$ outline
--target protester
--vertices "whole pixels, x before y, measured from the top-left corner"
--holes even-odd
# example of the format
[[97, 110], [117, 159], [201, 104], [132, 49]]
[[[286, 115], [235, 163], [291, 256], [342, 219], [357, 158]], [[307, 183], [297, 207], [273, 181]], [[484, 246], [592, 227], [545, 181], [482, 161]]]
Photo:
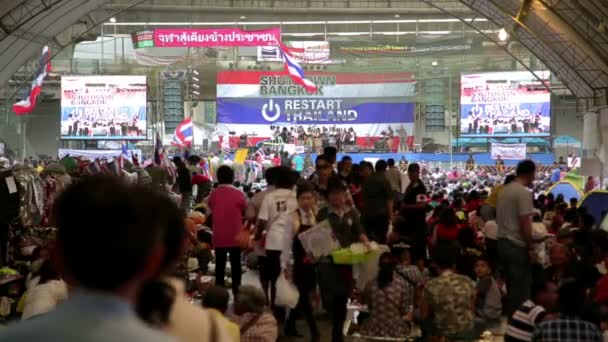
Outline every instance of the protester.
[[386, 175], [387, 164], [383, 159], [376, 162], [376, 172], [365, 180], [363, 184], [362, 191], [363, 210], [362, 213], [362, 223], [365, 230], [370, 239], [382, 244], [386, 243], [390, 219], [393, 211], [394, 197], [392, 189]]
[[405, 282], [402, 278], [396, 275], [397, 260], [389, 253], [385, 253], [380, 256], [379, 263], [379, 272], [377, 278], [373, 280], [367, 285], [365, 289], [363, 302], [368, 305], [369, 315], [361, 327], [360, 334], [364, 336], [368, 336], [376, 338], [407, 338], [410, 331], [409, 321], [412, 321], [413, 309], [407, 305]]
[[345, 184], [350, 185], [352, 181], [352, 177], [353, 165], [352, 158], [349, 156], [343, 156], [341, 160], [340, 164], [338, 168], [338, 176], [339, 176], [341, 180], [345, 182]]
[[581, 318], [583, 311], [586, 296], [584, 287], [580, 285], [576, 280], [566, 282], [559, 287], [559, 317], [554, 320], [548, 320], [538, 325], [534, 332], [532, 341], [539, 342], [566, 341], [575, 341], [598, 342], [602, 341], [602, 336], [597, 326]]
[[183, 210], [189, 211], [191, 207], [192, 195], [192, 178], [191, 174], [186, 165], [180, 157], [177, 156], [173, 158], [174, 165], [175, 163], [177, 170], [177, 187], [181, 196], [181, 206]]
[[447, 246], [435, 252], [434, 260], [439, 269], [439, 276], [430, 280], [425, 286], [421, 310], [421, 316], [423, 320], [430, 320], [431, 325], [427, 333], [434, 337], [443, 337], [449, 340], [469, 340], [473, 338], [475, 289], [472, 281], [467, 277], [455, 273], [455, 261], [458, 251], [452, 246]]
[[410, 182], [405, 192], [402, 206], [401, 207], [401, 214], [407, 223], [403, 230], [397, 232], [401, 237], [406, 239], [412, 246], [411, 252], [412, 260], [415, 262], [426, 259], [426, 249], [427, 229], [425, 215], [426, 217], [427, 203], [419, 200], [427, 195], [427, 191], [425, 186], [420, 178], [420, 166], [416, 163], [411, 163], [408, 167], [408, 175]]
[[[316, 287], [316, 268], [313, 260], [305, 251], [297, 235], [306, 231], [316, 224], [316, 195], [313, 187], [310, 183], [305, 182], [298, 184], [297, 192], [298, 209], [289, 214], [286, 248], [292, 247], [293, 253], [293, 266], [292, 279], [297, 288], [299, 293], [299, 297], [297, 305], [290, 313], [286, 325], [286, 334], [289, 336], [300, 336], [296, 329], [296, 320], [299, 314], [303, 314], [309, 327], [311, 336], [313, 340], [319, 340], [320, 334], [313, 313], [313, 309], [311, 303], [311, 297]], [[282, 255], [282, 266], [284, 270], [288, 269], [289, 259], [290, 254], [287, 249]]]
[[410, 252], [409, 250], [410, 246], [403, 243], [399, 243], [391, 246], [391, 250], [397, 260], [396, 273], [405, 280], [405, 307], [412, 308], [415, 310], [419, 309], [422, 292], [421, 292], [424, 280], [423, 274], [417, 266], [412, 264]]
[[259, 257], [260, 267], [260, 280], [263, 288], [271, 307], [274, 308], [274, 302], [276, 295], [276, 282], [281, 273], [281, 254], [285, 247], [284, 243], [286, 238], [288, 226], [288, 219], [287, 214], [292, 212], [297, 209], [298, 205], [296, 194], [292, 189], [295, 184], [295, 177], [290, 168], [282, 167], [277, 171], [276, 178], [276, 189], [265, 197], [259, 212], [257, 225], [256, 240], [261, 240], [263, 233], [265, 233], [264, 242], [265, 255]]
[[247, 203], [244, 194], [232, 186], [234, 179], [234, 171], [230, 166], [222, 165], [217, 169], [217, 175], [219, 186], [211, 192], [208, 204], [213, 216], [212, 226], [213, 232], [213, 246], [215, 250], [216, 264], [215, 277], [216, 275], [216, 285], [220, 286], [224, 286], [225, 282], [225, 269], [228, 255], [230, 258], [232, 289], [234, 295], [238, 294], [238, 290], [241, 280], [241, 252], [237, 240], [237, 236], [242, 228], [244, 215], [247, 207]]
[[56, 306], [64, 301], [68, 298], [68, 291], [66, 283], [61, 279], [49, 260], [45, 260], [43, 263], [39, 272], [39, 278], [36, 285], [31, 288], [27, 291], [21, 320], [25, 320], [40, 315], [45, 314], [55, 309]]
[[238, 295], [236, 296], [234, 305], [235, 321], [240, 326], [241, 342], [276, 342], [278, 337], [278, 326], [274, 317], [267, 309], [265, 305], [266, 299], [262, 291], [252, 286], [242, 286], [239, 290]]
[[533, 196], [527, 187], [531, 185], [534, 180], [536, 168], [534, 162], [526, 160], [518, 164], [516, 170], [516, 179], [507, 185], [501, 192], [497, 201], [498, 249], [501, 264], [504, 274], [507, 288], [505, 312], [510, 315], [528, 298], [532, 281], [531, 276], [531, 262], [530, 257], [533, 252], [532, 237], [532, 222], [531, 218], [535, 212], [533, 204]]
[[0, 341], [172, 341], [170, 337], [164, 333], [147, 326], [137, 318], [133, 306], [142, 285], [162, 272], [169, 264], [164, 258], [162, 235], [168, 229], [171, 201], [159, 194], [136, 186], [127, 185], [118, 179], [102, 177], [89, 177], [75, 183], [66, 189], [57, 200], [55, 212], [57, 230], [57, 242], [54, 254], [59, 272], [69, 285], [74, 285], [78, 287], [63, 304], [53, 311], [39, 317], [3, 329]]
[[[346, 319], [348, 298], [353, 288], [353, 275], [351, 265], [336, 265], [328, 257], [319, 261], [319, 283], [324, 304], [332, 317], [332, 342], [343, 342], [342, 328]], [[370, 243], [362, 228], [357, 211], [346, 206], [346, 187], [340, 179], [334, 176], [328, 180], [327, 190], [328, 198], [328, 207], [321, 209], [318, 214], [318, 221], [327, 220], [337, 241], [341, 248], [348, 248], [354, 242]]]
[[487, 258], [479, 257], [475, 264], [475, 272], [477, 276], [476, 287], [477, 291], [475, 309], [475, 335], [478, 336], [485, 330], [498, 327], [500, 324], [500, 320], [502, 312], [502, 295], [497, 283], [492, 274], [491, 264]]
[[531, 342], [534, 330], [546, 317], [557, 309], [558, 305], [558, 288], [556, 284], [550, 280], [539, 276], [534, 282], [531, 291], [531, 298], [523, 303], [515, 312], [512, 317], [510, 317], [505, 336], [505, 342]]
[[224, 316], [228, 310], [230, 297], [228, 292], [224, 287], [212, 286], [204, 293], [203, 301], [202, 303], [204, 307], [215, 315], [215, 318], [224, 329], [229, 333], [232, 338], [232, 341], [236, 342], [240, 341], [240, 329], [238, 325], [228, 319]]
[[395, 160], [390, 157], [387, 161], [388, 168], [386, 172], [386, 176], [388, 181], [391, 186], [393, 193], [395, 202], [400, 201], [402, 196], [402, 172], [397, 168], [395, 164]]
[[280, 169], [276, 167], [272, 167], [267, 169], [265, 173], [265, 179], [267, 184], [266, 188], [262, 191], [255, 194], [248, 204], [246, 212], [246, 217], [249, 222], [256, 223], [259, 212], [264, 199], [267, 194], [271, 192], [275, 189], [276, 173]]

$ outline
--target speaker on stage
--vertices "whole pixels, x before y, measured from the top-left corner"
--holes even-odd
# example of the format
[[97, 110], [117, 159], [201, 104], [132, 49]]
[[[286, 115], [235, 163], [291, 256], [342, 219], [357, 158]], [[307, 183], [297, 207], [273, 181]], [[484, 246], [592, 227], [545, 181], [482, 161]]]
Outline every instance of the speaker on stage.
[[355, 145], [345, 145], [343, 149], [344, 149], [344, 153], [359, 153], [360, 151], [360, 150], [359, 146]]
[[374, 147], [375, 152], [380, 152], [378, 153], [384, 152], [388, 150], [388, 148], [385, 141], [381, 139], [380, 139], [376, 141], [375, 140]]

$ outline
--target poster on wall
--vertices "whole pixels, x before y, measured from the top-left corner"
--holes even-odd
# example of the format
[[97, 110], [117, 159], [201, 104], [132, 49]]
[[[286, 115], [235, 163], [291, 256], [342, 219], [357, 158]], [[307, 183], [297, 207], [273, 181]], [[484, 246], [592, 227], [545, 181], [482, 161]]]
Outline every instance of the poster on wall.
[[[317, 64], [326, 64], [331, 63], [330, 54], [330, 46], [328, 41], [288, 41], [284, 43], [290, 50], [291, 55], [298, 63]], [[266, 62], [269, 61], [283, 61], [278, 46], [257, 46], [257, 60]]]
[[[550, 136], [551, 128], [550, 93], [545, 87], [532, 73], [526, 71], [518, 72], [501, 72], [474, 74], [462, 74], [461, 79], [461, 136], [475, 136], [479, 137], [502, 136]], [[549, 79], [549, 72], [535, 72], [546, 83]]]
[[294, 84], [289, 77], [280, 72], [264, 71], [223, 71], [218, 73], [217, 82], [217, 135], [228, 135], [227, 132], [232, 132], [238, 136], [246, 134], [253, 137], [251, 141], [256, 142], [273, 138], [286, 129], [295, 136], [300, 136], [318, 131], [327, 135], [347, 134], [351, 145], [369, 146], [381, 137], [388, 136], [391, 131], [393, 136], [406, 138], [414, 134], [415, 104], [413, 98], [415, 94], [415, 83], [411, 73], [310, 73], [307, 77], [317, 85], [317, 92], [309, 93], [299, 85]]
[[146, 76], [63, 76], [61, 83], [61, 139], [70, 140], [141, 140], [146, 139]]

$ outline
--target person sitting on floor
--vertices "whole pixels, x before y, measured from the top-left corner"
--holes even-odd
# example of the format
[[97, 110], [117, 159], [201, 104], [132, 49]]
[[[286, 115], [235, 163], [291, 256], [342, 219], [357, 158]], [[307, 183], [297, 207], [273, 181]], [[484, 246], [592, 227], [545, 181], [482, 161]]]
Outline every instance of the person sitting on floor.
[[371, 281], [366, 287], [364, 294], [364, 303], [368, 305], [369, 311], [369, 318], [365, 320], [361, 328], [360, 332], [362, 336], [390, 338], [404, 338], [408, 336], [410, 331], [410, 327], [409, 323], [412, 319], [411, 307], [406, 306], [406, 288], [405, 280], [396, 274], [397, 260], [389, 253], [385, 253], [380, 256], [379, 263], [379, 272], [377, 278]]
[[235, 322], [240, 326], [241, 342], [275, 342], [278, 337], [278, 324], [272, 313], [266, 308], [266, 298], [263, 292], [258, 288], [251, 286], [241, 286], [234, 304]]
[[238, 325], [224, 317], [228, 309], [229, 301], [230, 297], [228, 292], [225, 288], [217, 286], [211, 286], [205, 293], [203, 299], [203, 307], [215, 314], [215, 318], [230, 334], [233, 338], [234, 342], [240, 342], [240, 330]]

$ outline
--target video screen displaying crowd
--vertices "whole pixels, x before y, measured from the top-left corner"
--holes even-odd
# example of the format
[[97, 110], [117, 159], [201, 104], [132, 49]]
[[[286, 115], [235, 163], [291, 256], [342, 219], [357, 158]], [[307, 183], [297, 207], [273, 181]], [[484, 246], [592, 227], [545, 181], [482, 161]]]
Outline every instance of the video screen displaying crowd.
[[[466, 122], [467, 124], [465, 134], [485, 134], [508, 133], [542, 133], [546, 131], [546, 127], [542, 126], [542, 117], [541, 113], [530, 113], [528, 110], [517, 112], [517, 106], [503, 105], [486, 105], [486, 112], [483, 114], [475, 110], [469, 111]], [[494, 109], [491, 107], [497, 107]]]
[[95, 115], [85, 115], [87, 114], [78, 115], [75, 111], [67, 115], [67, 120], [62, 122], [62, 136], [75, 137], [116, 137], [139, 136], [145, 135], [141, 126], [145, 127], [145, 122], [141, 123], [136, 115], [129, 119], [128, 113], [119, 113], [114, 116], [105, 115], [101, 116]]
[[[235, 183], [235, 170], [229, 165], [218, 166], [212, 178], [202, 174], [199, 164], [175, 156], [176, 182], [158, 182], [159, 173], [152, 172], [131, 185], [116, 177], [86, 176], [64, 190], [54, 204], [56, 239], [52, 248], [33, 256], [32, 264], [44, 265], [30, 275], [39, 279], [26, 296], [27, 320], [7, 327], [0, 334], [0, 341], [241, 341], [276, 341], [281, 337], [301, 337], [300, 317], [306, 320], [306, 334], [314, 341], [345, 341], [344, 324], [351, 319], [353, 309], [359, 314], [346, 333], [368, 338], [419, 338], [425, 341], [474, 341], [496, 334], [508, 341], [601, 341], [608, 333], [608, 234], [577, 201], [545, 193], [552, 175], [541, 173], [532, 160], [521, 161], [512, 173], [477, 172], [472, 155], [465, 170], [432, 170], [404, 159], [355, 163], [346, 155], [338, 162], [336, 148], [328, 147], [313, 161], [308, 157], [304, 167], [312, 172], [296, 172], [296, 162], [288, 155], [276, 166], [265, 169], [263, 187]], [[364, 270], [357, 262], [338, 261], [336, 253], [316, 255], [308, 243], [313, 231], [317, 236], [316, 249], [328, 245], [340, 250], [361, 251], [376, 255]], [[31, 305], [58, 288], [63, 292], [44, 306]], [[170, 187], [182, 196], [180, 201], [171, 200], [166, 193]], [[210, 275], [216, 277], [213, 286], [201, 286]], [[321, 327], [331, 325], [331, 333]], [[319, 319], [318, 311], [328, 314]]]

